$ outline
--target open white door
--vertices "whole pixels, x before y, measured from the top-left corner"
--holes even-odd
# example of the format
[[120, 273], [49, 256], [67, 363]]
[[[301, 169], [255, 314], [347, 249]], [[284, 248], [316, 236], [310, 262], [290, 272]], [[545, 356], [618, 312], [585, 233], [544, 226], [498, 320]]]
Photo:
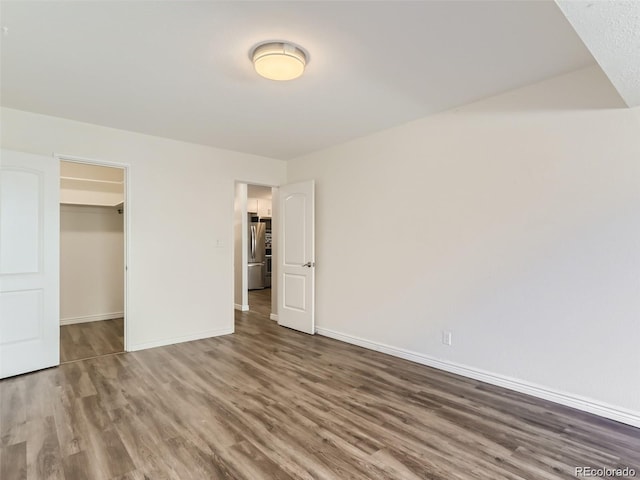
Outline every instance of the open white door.
[[314, 312], [315, 281], [314, 216], [314, 180], [282, 186], [279, 190], [279, 214], [280, 218], [278, 262], [278, 324], [310, 334], [315, 334]]
[[57, 159], [3, 149], [0, 153], [0, 378], [11, 376], [53, 366], [59, 364], [59, 165]]

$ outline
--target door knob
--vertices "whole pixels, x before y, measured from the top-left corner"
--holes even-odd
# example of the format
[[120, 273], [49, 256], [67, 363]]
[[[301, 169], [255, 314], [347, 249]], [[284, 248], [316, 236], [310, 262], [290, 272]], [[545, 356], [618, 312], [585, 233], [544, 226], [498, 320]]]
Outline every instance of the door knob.
[[315, 262], [312, 262], [310, 261], [306, 263], [301, 266], [306, 267], [310, 268], [315, 266]]

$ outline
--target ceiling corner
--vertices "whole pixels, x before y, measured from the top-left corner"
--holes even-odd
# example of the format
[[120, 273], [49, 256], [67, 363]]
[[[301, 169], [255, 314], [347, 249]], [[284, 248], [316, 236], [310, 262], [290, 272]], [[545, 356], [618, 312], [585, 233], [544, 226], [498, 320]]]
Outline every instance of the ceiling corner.
[[604, 1], [590, 0], [555, 0], [558, 6], [625, 102], [630, 107], [640, 106], [640, 2], [633, 0], [608, 0]]

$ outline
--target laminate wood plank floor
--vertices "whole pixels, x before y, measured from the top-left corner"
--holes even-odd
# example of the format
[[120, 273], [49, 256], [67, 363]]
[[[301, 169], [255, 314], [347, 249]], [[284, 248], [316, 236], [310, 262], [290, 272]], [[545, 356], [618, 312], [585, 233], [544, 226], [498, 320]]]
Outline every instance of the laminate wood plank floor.
[[271, 288], [264, 288], [266, 289], [253, 290], [249, 291], [248, 294], [249, 308], [251, 312], [266, 316], [268, 319], [271, 312], [271, 298], [272, 292]]
[[575, 467], [632, 467], [640, 476], [640, 430], [541, 400], [319, 336], [310, 336], [284, 328], [254, 312], [236, 313], [236, 334], [129, 353], [99, 357], [0, 381], [0, 479], [5, 480], [38, 479], [94, 480], [221, 479], [372, 479], [431, 480], [575, 479]]
[[62, 363], [67, 362], [120, 352], [124, 352], [124, 322], [122, 318], [116, 319], [66, 325], [60, 326], [60, 359]]

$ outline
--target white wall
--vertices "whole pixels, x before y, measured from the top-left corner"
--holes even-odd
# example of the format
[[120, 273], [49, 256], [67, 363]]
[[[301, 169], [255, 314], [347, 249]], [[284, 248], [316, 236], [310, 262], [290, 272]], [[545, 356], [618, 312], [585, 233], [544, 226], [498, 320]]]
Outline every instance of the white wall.
[[[531, 393], [640, 426], [640, 110], [607, 107], [623, 104], [598, 67], [592, 67], [305, 156], [288, 163], [288, 181], [317, 179], [317, 323], [319, 332]], [[453, 346], [441, 344], [442, 329], [453, 332]]]
[[61, 205], [60, 212], [60, 316], [61, 324], [79, 323], [87, 321], [103, 320], [122, 317], [124, 309], [124, 248], [123, 215], [119, 214], [117, 208], [73, 205]]
[[[286, 164], [282, 161], [66, 120], [12, 109], [2, 108], [2, 146], [9, 149], [46, 155], [58, 153], [121, 163], [129, 165], [128, 232], [130, 236], [127, 279], [127, 340], [129, 349], [133, 350], [233, 332], [233, 214], [235, 181], [279, 185], [285, 177]], [[222, 245], [215, 248], [218, 239]]]

